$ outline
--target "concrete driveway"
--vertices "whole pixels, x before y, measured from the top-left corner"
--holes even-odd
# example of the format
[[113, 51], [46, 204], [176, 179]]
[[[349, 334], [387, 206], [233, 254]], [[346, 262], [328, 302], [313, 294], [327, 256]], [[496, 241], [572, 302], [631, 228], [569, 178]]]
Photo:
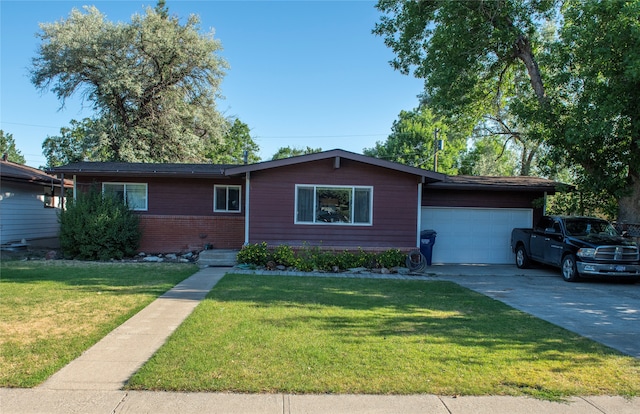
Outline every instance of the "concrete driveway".
[[640, 284], [627, 284], [599, 281], [588, 281], [576, 283], [564, 282], [558, 270], [550, 268], [518, 269], [515, 265], [495, 266], [487, 266], [477, 265], [461, 266], [433, 265], [426, 271], [442, 279], [451, 281], [505, 303], [511, 306], [608, 346], [636, 358], [640, 358]]

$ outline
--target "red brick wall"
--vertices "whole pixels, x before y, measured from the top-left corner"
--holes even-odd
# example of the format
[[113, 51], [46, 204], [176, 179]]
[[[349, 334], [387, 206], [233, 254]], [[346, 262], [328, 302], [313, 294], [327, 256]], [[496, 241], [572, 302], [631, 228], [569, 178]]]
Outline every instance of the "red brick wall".
[[159, 253], [179, 253], [204, 249], [204, 244], [211, 244], [214, 249], [240, 249], [244, 242], [244, 216], [239, 215], [227, 216], [189, 216], [167, 215], [140, 215], [140, 224], [143, 233], [139, 250], [148, 254]]

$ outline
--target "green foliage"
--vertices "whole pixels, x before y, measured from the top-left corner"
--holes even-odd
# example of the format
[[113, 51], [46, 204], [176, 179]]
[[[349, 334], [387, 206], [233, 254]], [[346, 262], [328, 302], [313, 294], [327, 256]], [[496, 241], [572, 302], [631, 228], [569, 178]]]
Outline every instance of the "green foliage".
[[88, 192], [79, 194], [77, 199], [68, 203], [66, 209], [59, 214], [61, 250], [65, 256], [78, 259], [97, 260], [121, 259], [135, 254], [139, 245], [141, 234], [138, 216], [128, 209], [126, 205], [121, 201], [111, 197], [104, 197], [98, 190], [92, 189]]
[[640, 0], [616, 1], [549, 0], [467, 1], [434, 0], [428, 1], [398, 0], [379, 0], [377, 7], [383, 14], [374, 30], [396, 54], [392, 66], [406, 75], [410, 73], [425, 80], [425, 99], [438, 114], [460, 117], [463, 121], [488, 130], [489, 135], [517, 145], [520, 162], [520, 175], [541, 173], [537, 170], [541, 156], [550, 158], [541, 162], [544, 170], [551, 164], [569, 167], [578, 173], [575, 182], [587, 184], [580, 191], [597, 196], [606, 193], [616, 198], [619, 205], [618, 218], [626, 222], [640, 222], [640, 119], [637, 115], [640, 107], [640, 20]]
[[31, 70], [31, 81], [39, 90], [51, 89], [62, 102], [76, 93], [80, 93], [91, 102], [97, 113], [96, 124], [100, 129], [99, 153], [103, 161], [179, 162], [202, 162], [206, 145], [221, 141], [226, 122], [216, 109], [217, 90], [228, 64], [216, 54], [222, 47], [211, 33], [201, 34], [198, 17], [192, 14], [182, 25], [178, 17], [170, 16], [166, 8], [160, 3], [156, 9], [147, 8], [145, 15], [133, 14], [130, 23], [111, 23], [94, 7], [85, 7], [83, 11], [73, 9], [67, 19], [42, 24], [37, 35], [41, 42]]
[[573, 191], [559, 191], [555, 195], [548, 197], [546, 206], [548, 214], [567, 215], [593, 216], [604, 218], [610, 221], [615, 221], [617, 216], [618, 204], [615, 198], [605, 191], [595, 191], [589, 188], [588, 184], [582, 185], [578, 184]]
[[564, 2], [562, 10], [564, 19], [555, 48], [557, 52], [551, 81], [555, 88], [554, 97], [563, 105], [557, 105], [562, 120], [563, 134], [552, 136], [556, 159], [579, 165], [585, 181], [596, 194], [605, 191], [617, 198], [620, 204], [620, 219], [629, 222], [640, 222], [640, 210], [637, 205], [640, 198], [640, 120], [638, 113], [640, 106], [640, 33], [640, 0], [589, 2], [571, 0]]
[[267, 246], [267, 242], [261, 242], [263, 243], [249, 244], [245, 245], [238, 253], [237, 258], [237, 263], [251, 264], [259, 266], [265, 266], [270, 259], [270, 253]]
[[6, 152], [8, 161], [10, 161], [19, 164], [25, 164], [26, 160], [19, 150], [16, 148], [15, 141], [11, 133], [7, 133], [5, 134], [3, 130], [0, 130], [0, 156], [4, 155]]
[[273, 155], [272, 160], [282, 159], [297, 156], [310, 154], [322, 152], [322, 148], [313, 148], [309, 147], [303, 148], [292, 147], [286, 146], [288, 147], [283, 147], [279, 148], [275, 154]]
[[516, 175], [516, 163], [515, 154], [509, 148], [505, 148], [502, 142], [498, 138], [492, 137], [479, 139], [474, 142], [474, 147], [464, 153], [461, 158], [461, 165], [459, 173], [463, 175], [474, 175], [478, 176], [482, 175], [495, 176], [509, 176]]
[[289, 267], [295, 267], [299, 262], [296, 256], [296, 254], [293, 248], [285, 244], [277, 245], [273, 251], [271, 256], [273, 261], [279, 264]]
[[367, 268], [394, 267], [404, 266], [406, 255], [397, 249], [392, 249], [379, 253], [367, 252], [361, 248], [356, 251], [347, 250], [340, 252], [323, 249], [319, 246], [312, 246], [306, 245], [296, 250], [287, 244], [281, 244], [270, 250], [266, 242], [245, 245], [238, 254], [237, 259], [238, 263], [260, 266], [264, 266], [271, 261], [278, 265], [295, 268], [301, 271], [332, 271], [363, 267]]
[[380, 253], [376, 256], [376, 260], [379, 266], [385, 268], [400, 267], [405, 265], [406, 258], [406, 254], [397, 249], [391, 249]]
[[213, 142], [210, 149], [207, 152], [206, 158], [214, 163], [225, 164], [240, 164], [244, 163], [244, 152], [247, 151], [247, 163], [255, 163], [261, 161], [258, 155], [259, 147], [250, 134], [249, 126], [237, 118], [232, 121], [228, 120], [228, 127], [221, 142]]
[[377, 142], [374, 148], [365, 148], [362, 152], [366, 155], [411, 166], [433, 170], [434, 164], [435, 143], [436, 139], [443, 140], [444, 148], [438, 152], [438, 172], [455, 175], [457, 171], [457, 159], [466, 146], [466, 137], [447, 134], [450, 129], [447, 123], [439, 120], [427, 106], [424, 105], [411, 111], [401, 111], [397, 120], [393, 123], [392, 132], [384, 142]]
[[69, 127], [61, 127], [59, 136], [48, 136], [42, 144], [43, 152], [47, 160], [47, 167], [51, 168], [71, 163], [83, 161], [98, 161], [102, 160], [104, 155], [101, 151], [101, 144], [103, 136], [102, 132], [103, 128], [99, 120], [95, 120], [86, 118], [81, 121], [71, 120]]

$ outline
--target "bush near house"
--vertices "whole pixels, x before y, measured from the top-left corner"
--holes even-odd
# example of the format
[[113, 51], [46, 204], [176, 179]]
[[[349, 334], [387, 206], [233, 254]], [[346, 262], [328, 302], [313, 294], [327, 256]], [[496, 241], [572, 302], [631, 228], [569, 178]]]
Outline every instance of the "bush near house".
[[138, 216], [129, 209], [123, 201], [113, 197], [105, 197], [98, 191], [93, 189], [88, 192], [79, 195], [77, 199], [69, 203], [66, 209], [59, 214], [61, 249], [65, 257], [86, 260], [102, 260], [119, 259], [132, 256], [136, 253], [141, 237], [141, 233]]
[[279, 265], [296, 269], [302, 271], [311, 271], [315, 270], [330, 271], [343, 270], [360, 267], [373, 268], [388, 268], [404, 266], [406, 258], [406, 254], [397, 249], [391, 249], [378, 253], [368, 252], [361, 249], [354, 251], [347, 250], [339, 252], [323, 249], [317, 246], [305, 246], [301, 248], [294, 248], [285, 244], [279, 245], [274, 248], [270, 249], [266, 242], [245, 245], [238, 254], [237, 259], [238, 263], [260, 266], [274, 267]]

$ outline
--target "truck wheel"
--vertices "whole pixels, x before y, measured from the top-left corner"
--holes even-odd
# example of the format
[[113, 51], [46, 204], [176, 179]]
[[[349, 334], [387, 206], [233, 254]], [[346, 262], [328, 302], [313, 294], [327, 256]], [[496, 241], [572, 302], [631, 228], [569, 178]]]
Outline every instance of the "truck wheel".
[[562, 258], [562, 263], [561, 268], [563, 279], [568, 282], [577, 282], [580, 278], [577, 269], [575, 257], [571, 253]]
[[529, 267], [530, 265], [530, 261], [527, 254], [525, 249], [524, 246], [520, 245], [516, 248], [516, 264], [518, 268], [524, 269]]

